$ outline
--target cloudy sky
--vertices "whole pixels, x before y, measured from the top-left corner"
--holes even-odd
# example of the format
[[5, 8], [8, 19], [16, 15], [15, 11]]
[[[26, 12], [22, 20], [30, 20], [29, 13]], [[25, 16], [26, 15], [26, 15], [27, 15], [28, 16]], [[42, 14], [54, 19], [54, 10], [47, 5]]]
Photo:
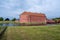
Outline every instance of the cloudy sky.
[[0, 0], [0, 17], [5, 17], [3, 18], [7, 17], [12, 18], [14, 17], [19, 18], [19, 16], [22, 12], [26, 11], [31, 12], [36, 12], [41, 13], [39, 12], [46, 14], [47, 17], [49, 18], [60, 17], [60, 0]]

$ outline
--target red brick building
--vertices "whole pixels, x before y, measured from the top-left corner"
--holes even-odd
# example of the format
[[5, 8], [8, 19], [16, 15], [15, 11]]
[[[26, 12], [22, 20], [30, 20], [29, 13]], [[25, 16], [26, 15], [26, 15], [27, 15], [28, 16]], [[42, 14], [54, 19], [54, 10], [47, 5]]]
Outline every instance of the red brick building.
[[20, 23], [46, 23], [46, 18], [45, 14], [41, 13], [37, 13], [29, 12], [23, 12], [20, 16]]
[[47, 24], [54, 24], [56, 22], [54, 20], [48, 19], [47, 20]]

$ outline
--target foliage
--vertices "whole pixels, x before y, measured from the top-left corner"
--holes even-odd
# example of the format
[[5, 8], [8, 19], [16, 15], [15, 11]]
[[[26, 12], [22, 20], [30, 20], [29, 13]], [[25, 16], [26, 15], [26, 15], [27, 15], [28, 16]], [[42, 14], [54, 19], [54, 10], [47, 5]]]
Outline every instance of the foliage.
[[53, 19], [57, 24], [60, 20], [60, 17], [58, 18], [53, 18]]
[[11, 19], [7, 18], [6, 17], [5, 21], [9, 21]]
[[13, 18], [12, 21], [15, 21], [16, 19], [17, 18]]
[[0, 21], [3, 21], [5, 19], [2, 17], [0, 17]]

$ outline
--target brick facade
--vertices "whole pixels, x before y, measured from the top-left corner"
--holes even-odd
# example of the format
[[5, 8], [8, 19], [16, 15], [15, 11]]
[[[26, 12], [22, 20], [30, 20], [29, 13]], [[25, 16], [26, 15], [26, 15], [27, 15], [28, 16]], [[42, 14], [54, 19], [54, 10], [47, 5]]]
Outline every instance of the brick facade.
[[23, 12], [20, 16], [20, 23], [46, 23], [46, 18], [45, 14], [41, 13], [37, 13], [27, 12]]

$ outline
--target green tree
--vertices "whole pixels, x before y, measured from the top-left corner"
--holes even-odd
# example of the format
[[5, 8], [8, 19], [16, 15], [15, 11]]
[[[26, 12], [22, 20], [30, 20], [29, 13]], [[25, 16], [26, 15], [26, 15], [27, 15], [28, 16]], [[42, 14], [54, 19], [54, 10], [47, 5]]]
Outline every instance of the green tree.
[[2, 17], [0, 17], [0, 21], [3, 21], [5, 19]]
[[5, 21], [10, 21], [10, 19], [8, 18], [6, 18]]
[[56, 18], [53, 18], [53, 19], [57, 24], [59, 22], [60, 18], [60, 17]]
[[16, 19], [17, 18], [13, 18], [12, 21], [15, 21]]

